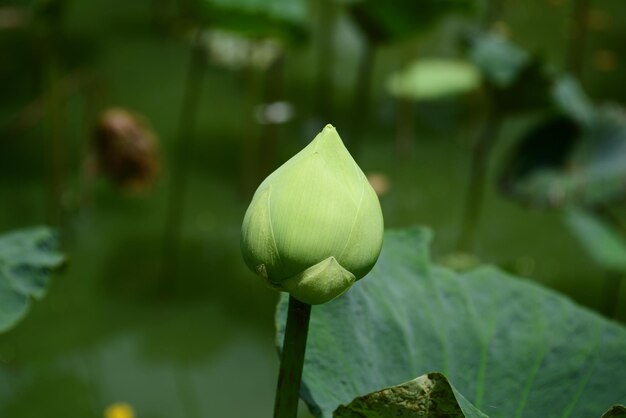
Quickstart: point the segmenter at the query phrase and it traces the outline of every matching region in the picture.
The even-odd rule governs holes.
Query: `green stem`
[[[502,19],[504,6],[503,0],[492,0],[487,3],[486,8],[487,8],[485,16],[484,26],[488,27],[493,23],[497,21]]]
[[[413,152],[415,135],[415,102],[404,98],[397,99],[397,108],[398,106],[396,122],[396,151],[399,158],[405,159],[411,156]]]
[[[82,137],[89,138],[96,123],[99,111],[104,107],[105,99],[105,94],[99,79],[95,76],[89,73],[82,89],[84,105],[84,109],[82,133]],[[94,191],[95,173],[93,167],[84,163],[92,158],[91,153],[91,143],[85,141],[80,148],[76,165],[79,169],[78,177],[79,203],[79,211],[81,212],[87,207],[91,206],[94,201]]]
[[[47,218],[48,223],[52,225],[61,226],[63,222],[62,196],[65,177],[64,143],[62,131],[62,120],[63,104],[58,93],[57,84],[59,77],[59,65],[55,50],[48,54],[45,71],[45,87],[46,91],[44,117],[43,116],[44,136],[47,145],[45,149],[48,167],[47,174],[48,179]],[[53,45],[51,50],[55,49]]]
[[[59,1],[51,5],[51,13],[45,13],[33,23],[33,27],[42,58],[42,81],[44,92],[42,122],[45,147],[47,168],[46,172],[48,185],[47,190],[47,222],[52,225],[63,226],[63,212],[62,197],[65,179],[65,143],[63,130],[64,108],[63,100],[58,87],[63,69],[61,49],[64,30],[63,19],[63,3]]]
[[[262,179],[268,176],[276,166],[279,130],[279,124],[275,123],[270,123],[263,126],[261,133],[261,142],[264,148],[265,156],[260,162],[260,172],[257,173],[257,178]],[[285,56],[281,55],[271,66],[265,73],[265,83],[263,95],[263,103],[267,104],[276,102],[282,98],[284,78]]]
[[[193,42],[187,75],[185,81],[184,93],[177,138],[173,155],[173,166],[171,172],[163,249],[161,276],[161,284],[170,283],[175,275],[177,266],[177,257],[184,206],[188,183],[188,159],[193,142],[202,87],[204,64],[202,52],[199,46],[200,31],[199,30]]]
[[[569,42],[566,59],[568,71],[580,78],[582,74],[582,67],[584,60],[586,47],[586,43],[588,31],[588,15],[590,0],[575,0],[573,6],[571,24],[569,31]]]
[[[178,16],[183,18],[183,20],[187,20],[193,17],[193,0],[177,0],[178,10]]]
[[[332,100],[332,73],[334,69],[335,57],[334,41],[333,37],[334,33],[336,14],[335,8],[332,0],[321,0],[318,2],[319,12],[318,22],[319,38],[319,47],[317,53],[317,66],[316,95],[316,114],[326,123],[331,122],[333,117]]]
[[[243,131],[240,162],[241,182],[241,186],[243,193],[247,196],[255,190],[259,183],[259,162],[260,140],[257,124],[252,120],[255,106],[259,103],[261,76],[259,71],[251,66],[244,68],[241,74],[242,80],[245,90],[243,101],[243,108],[241,112]]]
[[[151,17],[154,24],[156,28],[165,28],[173,22],[174,18],[174,14],[173,10],[174,6],[170,0],[151,0]]]
[[[373,75],[376,47],[367,39],[358,64],[357,76],[352,107],[352,111],[351,132],[352,136],[351,141],[354,146],[360,146],[363,142],[363,133],[366,132],[367,123],[370,119],[370,98],[372,89]]]
[[[299,301],[290,295],[286,328],[283,345],[275,403],[274,418],[296,418],[301,380],[309,323],[311,309],[311,305]]]
[[[487,175],[487,171],[489,160],[493,146],[499,133],[502,122],[502,118],[496,111],[490,110],[486,121],[482,131],[474,144],[471,165],[469,181],[470,181],[467,191],[465,209],[458,246],[458,249],[462,251],[472,251],[475,243],[475,238],[482,211]]]

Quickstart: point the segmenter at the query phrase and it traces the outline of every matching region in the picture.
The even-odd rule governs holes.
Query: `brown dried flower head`
[[[125,109],[119,108],[109,108],[102,113],[97,123],[95,131],[95,141],[94,145],[98,170],[124,189],[131,191],[140,191],[144,190],[153,184],[156,178],[159,168],[157,144],[157,138],[145,119]]]

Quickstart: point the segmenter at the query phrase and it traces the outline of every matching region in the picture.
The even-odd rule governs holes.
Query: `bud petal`
[[[304,271],[282,282],[282,288],[301,301],[310,304],[320,304],[333,299],[342,294],[356,281],[355,276],[341,266],[334,257],[329,257]]]
[[[271,191],[271,187],[267,187],[259,192],[253,200],[245,216],[242,231],[242,241],[247,243],[247,246],[251,251],[243,251],[244,259],[249,268],[265,279],[269,277],[266,264],[272,267],[278,267],[280,259],[274,240],[270,215],[270,210],[269,199]]]

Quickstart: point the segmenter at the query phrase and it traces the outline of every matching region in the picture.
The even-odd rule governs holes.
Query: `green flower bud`
[[[344,293],[353,283],[366,275],[374,265],[380,253],[383,237],[383,217],[377,196],[364,175],[343,144],[334,127],[328,124],[310,144],[267,177],[258,188],[244,217],[241,240],[243,256],[247,265],[276,289],[288,292],[300,301],[311,304],[325,303]]]

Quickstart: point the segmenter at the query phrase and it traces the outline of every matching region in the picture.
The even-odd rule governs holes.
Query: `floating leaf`
[[[614,229],[609,226],[598,217],[587,211],[579,209],[571,209],[566,212],[566,219],[567,223],[575,235],[594,261],[602,267],[608,270],[626,272],[626,242]]]
[[[0,332],[4,332],[14,326],[27,312],[31,297],[40,299],[45,295],[49,282],[50,272],[64,263],[64,256],[57,251],[57,236],[50,229],[43,227],[37,227],[13,232],[0,236]]]
[[[340,406],[333,414],[333,418],[372,418],[403,417],[409,418],[416,417],[477,418],[486,418],[486,416],[470,404],[448,381],[445,376],[439,373],[430,373],[405,383],[357,398],[346,406]]]
[[[469,402],[492,418],[566,416],[570,418],[599,417],[608,405],[626,402],[626,380],[622,377],[626,366],[626,328],[572,303],[569,299],[532,283],[515,278],[493,267],[482,267],[461,275],[431,264],[428,258],[429,232],[423,229],[387,232],[382,253],[372,272],[341,297],[327,304],[313,307],[301,395],[317,417],[331,417],[336,407],[349,404],[354,398],[405,382],[435,370],[442,372]],[[288,298],[282,298],[277,311],[277,342],[282,342]]]
[[[403,70],[392,74],[388,81],[388,91],[395,97],[414,100],[435,99],[468,92],[477,89],[481,82],[481,76],[475,66],[468,62],[460,60],[442,59],[422,59],[413,63]]]

